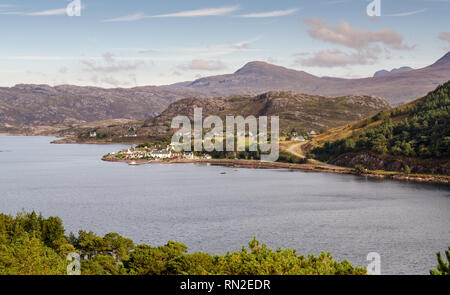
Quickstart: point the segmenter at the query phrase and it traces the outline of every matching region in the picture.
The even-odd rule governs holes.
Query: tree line
[[[22,212],[15,216],[0,214],[0,274],[7,275],[64,275],[67,271],[68,262],[66,258],[69,253],[78,252],[81,258],[81,274],[86,275],[269,275],[358,275],[366,274],[366,269],[362,267],[357,267],[346,261],[339,262],[333,259],[330,253],[322,253],[317,256],[310,255],[306,256],[298,255],[296,251],[291,249],[281,250],[272,250],[255,239],[248,244],[248,248],[243,247],[241,251],[229,252],[224,255],[213,255],[205,253],[188,253],[186,245],[172,241],[162,246],[152,246],[145,244],[136,245],[132,240],[115,233],[109,233],[102,237],[95,234],[91,231],[79,231],[77,236],[71,233],[66,237],[61,218],[55,217],[46,218],[33,212],[29,213]]]

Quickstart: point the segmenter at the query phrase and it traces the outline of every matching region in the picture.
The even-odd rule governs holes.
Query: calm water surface
[[[121,145],[50,145],[50,137],[15,137],[0,135],[0,212],[14,214],[23,209],[42,212],[46,216],[61,216],[67,231],[90,230],[102,235],[109,232],[117,232],[138,242],[159,245],[171,240],[183,242],[192,250],[219,254],[231,250],[238,250],[255,236],[271,247],[296,248],[301,253],[319,254],[322,250],[329,251],[338,259],[347,259],[355,264],[367,266],[366,257],[369,252],[378,252],[381,256],[382,274],[428,274],[428,269],[435,267],[435,252],[445,250],[450,244],[450,191],[448,187],[383,180],[371,180],[345,175],[293,172],[282,170],[261,170],[239,169],[189,164],[129,166],[121,163],[102,162],[100,158],[103,154],[120,149]]]

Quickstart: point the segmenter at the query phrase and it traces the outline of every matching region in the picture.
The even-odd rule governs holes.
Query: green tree
[[[450,245],[448,248],[448,252],[446,249],[445,253],[447,261],[448,262],[445,262],[441,255],[440,251],[436,254],[437,256],[438,263],[437,268],[430,271],[430,274],[433,275],[450,275]]]
[[[0,275],[62,275],[66,273],[66,268],[67,264],[65,260],[52,249],[48,247],[36,237],[31,237],[26,233],[10,245],[0,245]]]

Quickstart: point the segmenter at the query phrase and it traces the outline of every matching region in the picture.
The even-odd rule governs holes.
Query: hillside
[[[193,119],[193,111],[195,106],[203,109],[203,116],[216,115],[224,119],[226,115],[235,116],[270,116],[274,115],[280,117],[280,127],[284,132],[289,131],[293,128],[305,131],[315,130],[317,132],[322,131],[367,117],[389,107],[389,105],[384,99],[370,96],[346,96],[334,98],[310,95],[284,91],[279,91],[256,95],[243,95],[208,99],[194,98],[183,99],[173,103],[158,117],[144,121],[138,121],[115,125],[104,128],[77,128],[64,131],[63,135],[76,135],[82,138],[87,138],[91,131],[96,131],[97,139],[113,138],[117,140],[136,135],[136,140],[142,140],[152,136],[168,135],[176,130],[169,129],[173,118],[179,115],[185,115]]]
[[[359,164],[370,170],[377,170],[381,169],[391,171],[410,170],[416,173],[429,173],[450,175],[450,80],[422,98],[397,108],[381,112],[374,116],[354,124],[341,127],[331,130],[317,137],[309,147],[312,153],[320,160],[327,161],[332,164],[350,167]]]

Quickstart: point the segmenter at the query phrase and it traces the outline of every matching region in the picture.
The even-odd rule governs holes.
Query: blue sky
[[[0,31],[2,38],[0,49],[0,86],[12,86],[19,83],[92,85],[106,87],[130,87],[144,85],[160,85],[196,79],[200,77],[234,72],[249,61],[260,60],[322,76],[357,77],[372,76],[375,71],[403,66],[422,67],[430,64],[450,50],[450,0],[381,0],[381,17],[367,17],[366,8],[371,1],[363,0],[238,0],[230,1],[208,0],[125,1],[81,0],[81,16],[68,16],[65,8],[72,0],[13,1],[0,0]]]

